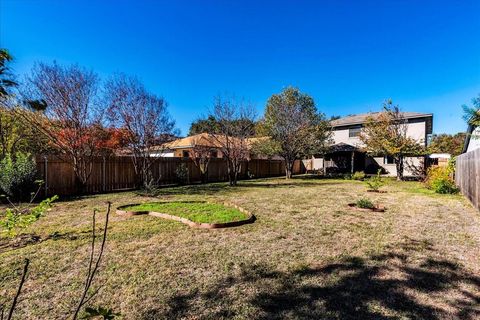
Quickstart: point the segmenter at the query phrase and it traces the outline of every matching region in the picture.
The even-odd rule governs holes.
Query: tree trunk
[[[235,160],[232,164],[232,184],[230,185],[235,186],[237,185],[238,175],[239,172],[241,168],[241,163],[238,163],[238,160]]]
[[[293,169],[294,161],[289,160],[285,160],[286,178],[287,180],[292,178]]]
[[[204,172],[200,171],[200,176],[201,184],[205,184],[207,179],[206,176],[207,178],[207,172]]]
[[[83,182],[81,178],[77,175],[75,175],[75,186],[76,194],[80,195],[84,195],[86,192],[86,183]]]
[[[230,187],[231,186],[233,186],[232,173],[232,164],[231,160],[227,160],[227,174]]]
[[[404,161],[403,156],[399,156],[396,160],[396,165],[397,177],[397,181],[402,181],[404,177]]]

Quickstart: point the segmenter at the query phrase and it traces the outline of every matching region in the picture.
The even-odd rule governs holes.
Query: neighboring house
[[[211,148],[211,158],[222,158],[223,156],[220,143],[217,141],[222,141],[222,136],[218,136],[215,139],[211,134],[205,133],[201,133],[196,135],[180,138],[153,148],[150,154],[155,157],[181,157],[186,158],[190,157],[192,153],[192,149],[196,146]],[[251,148],[252,144],[265,138],[258,138],[250,138],[246,140],[248,148]],[[264,157],[258,156],[251,154],[251,158],[259,159],[266,158]],[[278,157],[274,157],[271,159],[281,159]]]
[[[466,136],[464,146],[462,152],[463,153],[465,153],[480,148],[480,126],[477,126],[469,125]]]
[[[209,147],[212,148],[211,155],[212,158],[222,158],[221,147],[218,142],[214,139],[207,133],[202,133],[197,135],[189,136],[184,138],[180,138],[164,144],[157,147],[152,148],[151,156],[162,157],[182,157],[186,158],[190,157],[192,150],[195,146]]]
[[[380,113],[376,112],[349,116],[341,118],[331,121],[333,145],[331,145],[327,153],[323,156],[316,156],[308,160],[311,163],[305,163],[306,167],[311,170],[317,170],[322,169],[326,172],[351,173],[358,171],[363,171],[371,174],[376,173],[380,168],[386,174],[396,176],[396,168],[393,158],[386,156],[369,156],[363,149],[364,146],[359,138],[362,128],[370,117],[376,118]],[[403,115],[407,122],[407,135],[425,146],[432,132],[433,120],[433,115],[413,112],[403,112]],[[405,159],[405,176],[412,176],[418,175],[419,171],[425,169],[425,157],[409,157]]]
[[[443,167],[448,166],[448,164],[451,158],[451,154],[445,153],[433,153],[429,155],[428,156],[428,165],[434,166],[438,166]]]

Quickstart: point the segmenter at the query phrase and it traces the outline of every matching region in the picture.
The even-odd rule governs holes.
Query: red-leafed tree
[[[99,146],[102,142],[102,138],[99,134],[98,128],[102,126],[102,113],[96,107],[98,83],[98,77],[94,72],[75,65],[67,66],[61,66],[55,62],[51,64],[39,63],[35,65],[27,78],[23,92],[27,106],[32,111],[17,113],[22,119],[46,136],[53,147],[61,154],[70,158],[76,176],[78,191],[83,192],[92,172],[94,158],[102,154],[102,150]]]
[[[92,134],[94,134],[96,138],[96,142],[95,146],[99,151],[102,156],[110,156],[123,149],[128,145],[128,141],[129,137],[128,131],[122,128],[105,127],[100,125],[96,125],[91,129],[93,130]]]

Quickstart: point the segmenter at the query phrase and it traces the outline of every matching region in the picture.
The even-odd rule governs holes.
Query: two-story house
[[[375,118],[380,113],[366,113],[357,115],[348,116],[331,121],[333,143],[326,154],[322,156],[315,157],[305,163],[307,169],[314,170],[322,169],[326,172],[351,173],[358,171],[363,171],[370,174],[376,173],[380,168],[386,174],[394,176],[396,173],[396,167],[393,159],[387,156],[375,155],[377,156],[371,156],[366,153],[363,148],[364,146],[359,138],[360,133],[369,116]],[[433,115],[413,112],[402,112],[407,124],[407,135],[416,140],[420,144],[426,146],[429,137],[432,133]],[[409,157],[405,159],[405,176],[412,176],[417,175],[417,170],[423,169],[426,162],[424,157]]]

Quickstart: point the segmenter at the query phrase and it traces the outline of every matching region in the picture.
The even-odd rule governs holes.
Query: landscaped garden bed
[[[244,209],[232,204],[225,204],[213,203],[202,201],[169,201],[167,202],[152,202],[140,204],[125,205],[117,208],[117,213],[123,215],[131,216],[136,215],[147,214],[154,216],[177,221],[184,223],[192,227],[203,228],[221,228],[239,226],[245,224],[255,222],[255,216]]]

